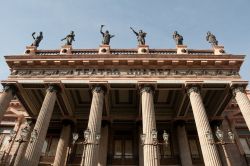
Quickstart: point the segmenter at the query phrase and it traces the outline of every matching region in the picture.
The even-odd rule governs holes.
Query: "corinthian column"
[[[205,165],[206,166],[220,166],[222,165],[220,160],[218,152],[215,144],[211,144],[206,136],[206,134],[207,132],[212,133],[211,129],[206,112],[205,107],[204,107],[200,93],[200,91],[198,87],[192,87],[188,89],[188,93],[190,98],[190,102],[192,107],[194,118],[196,125],[197,130],[200,143],[204,161]]]
[[[99,86],[95,86],[92,91],[93,95],[92,100],[89,117],[88,125],[88,129],[90,134],[85,146],[85,152],[83,152],[82,163],[81,165],[88,166],[97,166],[98,160],[98,154],[99,146],[97,142],[96,141],[96,136],[100,134],[101,125],[102,117],[103,106],[104,100],[104,90]]]
[[[63,125],[63,126],[60,137],[57,148],[55,157],[53,166],[64,166],[65,161],[66,159],[67,151],[67,147],[68,147],[71,134],[71,126],[70,122],[66,121],[65,121]]]
[[[179,124],[177,124],[177,132],[179,148],[180,156],[182,165],[188,166],[192,166],[193,164],[192,165],[192,160],[190,152],[188,140],[187,136],[184,122],[179,122]]]
[[[233,88],[233,94],[235,98],[235,99],[237,102],[241,112],[244,118],[249,130],[250,130],[250,101],[249,99],[245,93],[243,87],[236,87],[238,88]]]
[[[143,130],[143,134],[145,134],[145,139],[143,147],[144,161],[144,166],[157,166],[161,165],[159,163],[158,146],[153,144],[155,143],[154,142],[152,136],[152,131],[157,129],[156,128],[155,115],[154,109],[153,96],[153,88],[149,86],[146,86],[141,89],[142,109],[142,118]]]
[[[4,89],[0,96],[0,123],[2,119],[4,115],[4,114],[6,111],[9,105],[9,104],[13,98],[14,96],[15,91],[15,87],[10,85],[6,85],[5,87],[4,85]]]
[[[47,90],[47,92],[41,108],[35,125],[33,131],[32,131],[30,140],[23,160],[21,165],[24,166],[36,166],[38,165],[42,149],[47,132],[49,124],[53,111],[56,99],[57,87],[53,86],[50,86]]]
[[[34,126],[34,125],[32,122],[30,125],[26,122],[25,126],[21,129],[22,134],[18,140],[19,144],[19,148],[17,149],[16,156],[14,163],[14,166],[20,166],[22,160],[25,154],[25,152],[27,148],[28,144],[28,140],[29,140],[31,135],[31,131]]]

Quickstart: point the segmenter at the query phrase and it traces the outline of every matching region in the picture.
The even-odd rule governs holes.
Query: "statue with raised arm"
[[[175,39],[176,45],[183,45],[183,36],[177,33],[179,32],[175,31],[174,32],[173,37],[174,41]]]
[[[145,38],[147,33],[146,33],[141,30],[138,31],[140,32],[136,32],[131,26],[130,28],[134,33],[137,37],[138,43],[140,45],[145,45]]]
[[[38,36],[35,37],[36,32],[34,32],[33,31],[32,36],[34,40],[34,42],[30,45],[32,46],[39,47],[39,45],[43,38],[43,34],[41,31]]]
[[[218,45],[218,41],[216,39],[215,35],[213,35],[209,30],[207,33],[206,40],[210,43],[211,43],[212,46]]]
[[[74,31],[71,31],[70,34],[68,34],[65,38],[61,39],[61,41],[66,40],[65,46],[66,45],[72,45],[72,42],[75,41],[75,36]]]
[[[110,41],[111,38],[115,36],[116,35],[112,35],[108,33],[110,32],[107,30],[106,29],[105,34],[102,30],[102,28],[105,26],[103,25],[101,25],[100,33],[101,33],[103,37],[102,44],[105,45],[109,45]]]

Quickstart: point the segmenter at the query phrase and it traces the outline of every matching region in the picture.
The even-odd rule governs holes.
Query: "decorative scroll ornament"
[[[32,143],[36,140],[34,139],[37,139],[38,135],[37,129],[34,129],[31,134],[30,141],[30,143]]]
[[[59,91],[59,87],[54,85],[50,85],[47,90],[50,92],[58,92]]]
[[[92,93],[104,93],[104,91],[102,87],[100,86],[94,86],[92,89]]]
[[[189,95],[193,92],[200,94],[200,88],[197,86],[193,86],[189,88],[188,87],[187,93],[188,91],[188,95]]]
[[[244,93],[244,88],[242,87],[233,87],[232,89],[232,93],[234,97],[235,97],[238,92],[240,92]]]
[[[154,88],[150,86],[143,86],[145,87],[141,87],[140,92],[141,93],[145,92],[148,93],[153,93],[154,92]]]
[[[5,85],[3,91],[6,92],[12,91],[13,96],[16,92],[16,88],[12,85]]]

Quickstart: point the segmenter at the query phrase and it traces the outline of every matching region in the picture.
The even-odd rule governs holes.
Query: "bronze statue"
[[[183,45],[183,36],[177,33],[179,32],[175,31],[174,30],[173,38],[176,42],[176,45]]]
[[[61,41],[66,40],[66,44],[64,45],[72,45],[72,42],[76,40],[74,39],[75,37],[74,31],[70,31],[72,32],[65,37],[66,38],[61,39]]]
[[[140,32],[136,32],[131,26],[130,29],[134,32],[137,37],[138,43],[140,45],[145,45],[145,38],[147,33],[146,33],[141,30],[138,31]]]
[[[34,42],[30,45],[32,46],[39,47],[39,45],[43,38],[43,34],[41,31],[38,36],[35,37],[34,35],[37,33],[33,32],[32,35],[32,36],[34,40]]]
[[[210,43],[211,43],[212,46],[217,45],[218,45],[218,41],[216,39],[215,35],[213,35],[209,30],[207,33],[206,40]]]
[[[111,38],[115,36],[116,35],[110,35],[108,30],[105,31],[105,34],[102,30],[102,29],[104,26],[105,25],[101,25],[100,33],[101,33],[103,37],[102,44],[105,45],[109,45],[110,41]]]

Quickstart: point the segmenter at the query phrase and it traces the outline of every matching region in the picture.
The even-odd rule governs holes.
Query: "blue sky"
[[[0,31],[0,80],[5,80],[10,72],[4,60],[4,55],[24,53],[25,46],[32,44],[32,32],[44,31],[44,39],[40,44],[40,49],[57,49],[63,44],[60,40],[73,29],[76,35],[75,39],[74,48],[97,48],[101,42],[101,36],[99,32],[100,25],[104,24],[111,34],[117,35],[111,41],[111,48],[136,48],[136,38],[129,28],[131,26],[137,30],[142,29],[147,33],[146,42],[150,48],[175,48],[175,44],[172,38],[173,31],[177,30],[184,38],[184,44],[193,49],[210,49],[210,45],[205,41],[205,35],[208,30],[215,34],[220,45],[224,45],[226,52],[236,54],[242,54],[247,55],[240,73],[245,80],[250,80],[249,68],[250,62],[250,19],[250,0],[244,0],[174,0],[110,0],[18,0],[14,1],[2,1],[0,13],[1,22]]]

